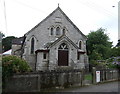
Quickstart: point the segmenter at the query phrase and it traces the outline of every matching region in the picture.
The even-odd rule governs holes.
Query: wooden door
[[[68,48],[66,44],[64,43],[62,43],[59,48],[58,51],[58,66],[68,66],[68,62],[69,56],[68,57],[69,52],[68,54]]]

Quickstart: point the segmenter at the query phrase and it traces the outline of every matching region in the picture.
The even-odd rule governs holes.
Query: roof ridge
[[[59,6],[60,11],[64,14],[62,15],[65,15],[66,19],[79,31],[84,37],[86,37],[79,29],[70,19],[62,10]]]
[[[69,18],[62,10],[59,6],[57,8],[45,18],[35,26],[29,31],[24,35],[28,34],[37,27],[48,18],[54,13],[58,10],[60,10],[60,11],[66,18],[77,30],[80,34],[81,34],[86,38],[87,38],[79,29]]]
[[[71,44],[77,48],[79,47],[70,39],[65,35],[62,35],[50,45],[50,47],[55,44],[56,44],[57,40],[59,42],[61,40],[63,39],[61,38],[66,38],[70,43],[71,41]]]
[[[57,8],[46,17],[40,22],[30,30],[24,35],[28,34],[37,27],[48,18],[56,11],[59,9],[61,10],[59,6]]]

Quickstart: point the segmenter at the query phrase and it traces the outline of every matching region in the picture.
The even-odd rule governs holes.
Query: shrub
[[[116,58],[116,60],[113,58],[111,58],[107,60],[107,64],[108,68],[118,68],[119,70],[120,66],[119,59]]]
[[[2,59],[2,74],[3,80],[10,77],[11,76],[15,73],[17,73],[30,72],[31,70],[31,69],[27,62],[24,60],[16,56],[4,56]]]

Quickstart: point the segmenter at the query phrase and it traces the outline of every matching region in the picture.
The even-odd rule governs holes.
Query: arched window
[[[79,49],[82,49],[82,41],[79,41]]]
[[[65,34],[65,27],[63,30],[63,34]]]
[[[62,43],[59,47],[58,49],[64,50],[68,50],[68,46],[64,43]]]
[[[58,26],[56,29],[56,35],[60,35],[60,28]]]
[[[53,26],[50,31],[51,35],[53,35],[53,29],[54,31]]]
[[[35,53],[34,52],[34,38],[32,38],[31,41],[31,54]]]

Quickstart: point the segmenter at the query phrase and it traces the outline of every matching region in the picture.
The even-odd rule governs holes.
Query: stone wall
[[[37,92],[41,91],[41,89],[49,88],[64,87],[77,86],[81,86],[82,84],[82,78],[81,71],[79,70],[58,70],[54,71],[46,71],[42,72],[44,71],[34,73],[30,73],[15,75],[11,78],[7,80],[6,79],[6,83],[7,83],[5,88],[5,92],[20,92],[18,91],[23,92]]]
[[[24,92],[22,91],[26,92],[30,92],[39,91],[39,86],[40,88],[39,84],[40,86],[39,79],[39,75],[35,74],[26,74],[24,75],[14,75],[13,77],[6,80],[6,84],[5,91],[8,92],[15,92],[19,91]]]
[[[57,69],[59,70],[47,71],[42,71],[29,73],[21,74],[17,74],[12,77],[11,78],[6,80],[6,85],[4,90],[3,88],[4,92],[42,92],[40,91],[50,88],[48,89],[55,88],[53,89],[58,88],[64,88],[76,86],[80,86],[87,85],[89,84],[88,80],[85,79],[85,72],[84,70],[80,71],[82,70],[61,70]],[[111,69],[101,69],[100,72],[100,81],[99,83],[103,82],[112,81],[120,79],[119,72],[119,70]],[[98,83],[96,81],[96,69],[93,69],[92,78],[92,80],[90,84],[94,84]],[[98,72],[98,69],[97,70]]]

